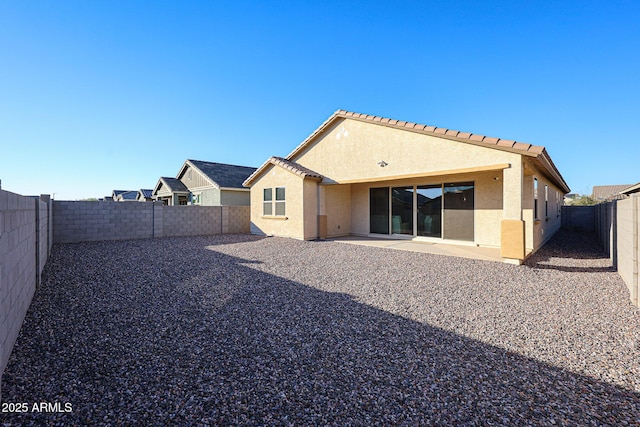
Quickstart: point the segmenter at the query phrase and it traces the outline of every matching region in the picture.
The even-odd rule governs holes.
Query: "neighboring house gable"
[[[153,190],[151,189],[140,189],[137,193],[137,195],[136,200],[141,202],[152,201],[153,201]]]
[[[478,245],[502,247],[504,258],[521,260],[544,243],[560,226],[559,216],[562,197],[569,189],[544,147],[457,131],[338,110],[285,158],[272,157],[244,182],[252,191],[252,230],[256,233],[280,235],[304,239],[352,234],[365,235],[386,235],[391,237],[471,242]],[[279,202],[286,205],[286,215],[266,215],[264,208]],[[285,200],[275,199],[278,188]],[[290,175],[299,177],[297,183]]]
[[[250,194],[249,189],[242,186],[243,181],[254,172],[256,168],[243,166],[187,159],[176,176],[192,194],[192,203],[202,205],[249,205]]]
[[[175,178],[162,177],[153,192],[154,199],[164,201],[169,204],[188,204],[212,206],[218,206],[223,205],[248,206],[250,199],[250,190],[242,186],[242,182],[255,171],[255,168],[242,166],[188,159],[184,163]]]
[[[153,196],[154,200],[161,201],[168,205],[176,206],[179,205],[187,205],[190,198],[190,192],[182,182],[175,178],[167,177],[161,177],[153,190]]]

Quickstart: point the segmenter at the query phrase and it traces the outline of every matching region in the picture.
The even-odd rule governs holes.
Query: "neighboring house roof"
[[[121,194],[128,192],[130,190],[113,190],[112,192],[112,196],[114,199],[114,200]]]
[[[153,190],[151,189],[141,189],[137,192],[144,198],[151,198],[153,193]]]
[[[153,190],[153,194],[157,193],[161,186],[164,186],[168,188],[170,192],[184,192],[188,193],[189,191],[185,185],[181,181],[176,178],[166,177],[161,177]]]
[[[177,178],[180,178],[189,165],[197,170],[212,183],[211,184],[220,188],[235,188],[244,189],[242,184],[257,168],[251,167],[227,164],[212,162],[188,159],[178,173]]]
[[[592,196],[595,199],[600,201],[620,199],[623,198],[622,192],[632,186],[632,184],[625,184],[621,185],[615,185],[595,186],[593,187]]]
[[[261,175],[268,166],[272,165],[276,165],[304,178],[309,178],[318,180],[322,180],[324,177],[320,174],[309,169],[297,163],[278,157],[273,156],[268,159],[261,167],[255,170],[255,172],[244,181],[243,185],[249,187],[254,178]]]
[[[520,154],[531,158],[566,194],[570,191],[569,187],[548,154],[543,146],[537,146],[525,143],[502,139],[437,127],[358,113],[342,110],[337,110],[309,136],[290,153],[285,160],[294,161],[298,155],[305,151],[319,136],[333,125],[337,120],[351,119],[422,134],[426,134],[436,137]],[[250,178],[245,181],[244,185],[248,187],[250,183],[258,175],[254,173]],[[258,169],[262,170],[266,163]]]
[[[137,199],[138,191],[127,191],[122,193],[118,196],[119,200],[135,200]]]
[[[640,192],[640,183],[637,183],[637,184],[630,186],[627,188],[619,192],[622,194],[626,194],[627,195]]]

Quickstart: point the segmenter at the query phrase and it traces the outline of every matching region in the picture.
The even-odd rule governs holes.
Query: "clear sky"
[[[134,190],[154,187],[160,176],[175,176],[186,158],[259,167],[270,155],[285,156],[338,108],[545,146],[574,193],[590,193],[592,185],[631,184],[640,181],[640,1],[630,1],[294,1],[44,1],[0,0],[0,177],[2,189],[26,195],[47,193],[62,201],[109,195],[113,189]]]

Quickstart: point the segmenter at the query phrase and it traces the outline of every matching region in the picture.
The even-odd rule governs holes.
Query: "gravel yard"
[[[315,242],[237,235],[56,245],[45,269],[43,283],[32,304],[4,376],[1,402],[28,403],[30,412],[35,402],[71,404],[72,413],[0,413],[0,425],[269,425],[386,425],[640,425],[640,311],[630,305],[626,286],[601,253],[592,235],[561,233],[522,266],[322,241]]]

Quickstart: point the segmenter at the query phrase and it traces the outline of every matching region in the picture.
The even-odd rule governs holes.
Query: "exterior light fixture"
[[[382,160],[383,161],[380,161],[377,163],[380,167],[384,167],[388,165],[388,163],[386,163],[386,162]]]

